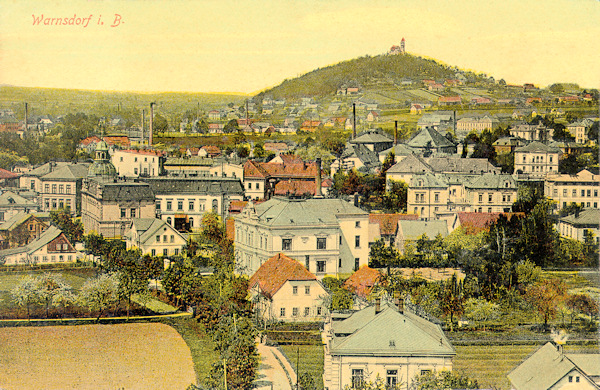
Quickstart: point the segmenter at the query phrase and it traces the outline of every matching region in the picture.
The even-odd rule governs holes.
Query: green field
[[[322,390],[323,388],[323,383],[322,379],[324,362],[324,353],[322,345],[318,344],[319,345],[302,345],[298,346],[290,345],[281,345],[280,348],[288,358],[292,366],[296,370],[297,357],[299,348],[299,373],[308,373],[313,376],[317,389]]]

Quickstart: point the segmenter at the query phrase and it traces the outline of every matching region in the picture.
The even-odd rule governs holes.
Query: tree
[[[75,302],[76,298],[72,291],[71,287],[65,284],[64,284],[57,290],[56,290],[52,298],[52,307],[63,307],[63,316],[67,307],[72,305]]]
[[[82,240],[84,231],[83,224],[79,221],[74,222],[69,211],[67,210],[60,210],[58,211],[51,211],[50,215],[53,223],[59,227],[65,234],[71,243],[78,242]]]
[[[568,296],[566,300],[566,306],[573,311],[589,315],[590,319],[590,324],[593,320],[593,316],[598,314],[599,307],[597,302],[592,298],[585,294],[574,294]]]
[[[462,289],[462,283],[459,281],[455,273],[451,278],[444,283],[444,287],[441,294],[440,307],[443,313],[447,316],[449,316],[450,330],[453,331],[454,318],[463,314],[464,312],[464,297]]]
[[[383,196],[383,200],[382,205],[385,210],[393,213],[398,212],[402,212],[406,211],[407,207],[407,201],[408,185],[404,181],[388,180],[388,189]]]
[[[52,303],[56,294],[62,289],[66,287],[60,276],[47,272],[38,278],[38,285],[40,297],[45,306],[46,318],[48,318],[49,311],[49,307]]]
[[[395,266],[399,263],[400,255],[398,251],[394,246],[390,246],[386,245],[384,239],[379,239],[371,246],[369,254],[369,267],[374,268],[382,268],[387,267],[389,272],[391,266]]]
[[[129,319],[131,303],[133,295],[138,295],[141,299],[145,299],[149,296],[148,279],[148,272],[146,268],[142,266],[139,262],[141,255],[141,251],[139,250],[129,250],[125,252],[125,256],[123,260],[122,265],[116,274],[118,279],[118,294],[120,299],[124,299],[127,303],[127,316]]]
[[[91,312],[96,311],[98,314],[96,318],[97,323],[104,312],[118,303],[119,299],[118,288],[119,290],[119,281],[116,275],[112,274],[104,274],[96,278],[86,281],[79,292],[78,299],[79,305],[87,307]]]
[[[452,371],[443,371],[435,372],[429,371],[417,376],[412,383],[411,390],[427,390],[450,389],[479,389],[478,381],[471,379],[463,374]]]
[[[556,308],[560,301],[563,299],[566,292],[566,284],[562,281],[555,278],[550,278],[537,283],[527,289],[525,299],[532,304],[543,318],[544,320],[544,327],[547,328],[549,319],[553,319],[556,314]]]
[[[342,287],[336,289],[331,292],[331,305],[328,309],[332,311],[335,310],[348,310],[352,308],[353,304],[353,300],[351,292]]]
[[[163,133],[167,131],[169,127],[169,124],[166,118],[159,114],[155,114],[153,121],[153,131],[155,131],[158,133]]]
[[[239,158],[245,158],[249,156],[250,151],[248,147],[249,146],[241,145],[237,147],[236,152]]]
[[[490,302],[483,298],[469,298],[465,304],[465,315],[468,320],[474,321],[478,323],[483,326],[483,330],[485,331],[485,325],[488,321],[497,319],[500,314],[500,309],[499,305],[494,303]]]
[[[240,131],[239,125],[237,120],[235,119],[231,119],[225,125],[223,129],[223,132],[227,134],[231,133],[235,133],[239,131]]]
[[[30,306],[36,304],[40,303],[42,298],[40,294],[39,279],[32,276],[25,276],[13,289],[11,293],[13,300],[17,305],[26,307],[27,313],[27,319],[30,320]]]

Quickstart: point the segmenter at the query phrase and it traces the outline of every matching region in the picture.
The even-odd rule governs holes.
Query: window
[[[126,216],[126,210],[125,208],[121,208],[121,218],[125,218]]]
[[[50,192],[50,188],[49,184],[45,184],[44,187],[44,189],[45,193],[49,193]]]
[[[322,315],[322,307],[318,306],[317,309],[317,315],[320,315],[318,316]]]
[[[293,285],[292,290],[293,295],[297,295],[298,293],[298,286],[294,286]]]
[[[355,258],[354,260],[355,260],[354,270],[357,271],[359,268],[359,258]]]
[[[177,204],[177,210],[183,210],[183,201],[182,199],[178,199]]]
[[[156,251],[157,250],[153,249],[151,251],[151,256],[156,256]]]
[[[172,221],[171,217],[167,217],[166,222],[168,223],[166,224],[172,225]]]
[[[164,248],[166,249],[163,249],[163,255],[166,256],[168,255],[168,249]]]
[[[299,315],[299,308],[295,307],[294,307],[292,312],[292,316],[294,317],[298,317]]]
[[[66,185],[66,193],[69,194],[71,193],[71,185]]]
[[[573,381],[573,376],[569,376],[568,379],[569,383],[572,383]]]
[[[59,199],[59,208],[62,209],[64,208],[64,201],[63,199]]]
[[[280,317],[285,317],[286,313],[286,312],[285,308],[280,308]]]
[[[160,200],[156,200],[156,210],[160,210],[161,208],[161,204]]]
[[[421,370],[420,374],[422,375],[433,372],[429,369],[424,369],[426,370]]]
[[[134,174],[137,175],[138,173],[138,168],[134,168]]]
[[[52,192],[54,195],[57,191],[57,186],[56,184],[52,184]]]
[[[581,192],[581,197],[584,197],[585,195],[585,190],[582,189]]]
[[[317,249],[320,250],[325,250],[326,248],[326,238],[317,238]]]
[[[575,197],[577,196],[576,189],[573,189],[572,192],[572,196]]]
[[[120,158],[120,162],[123,162],[123,158],[122,155]]]
[[[355,247],[358,248],[360,247],[360,236],[358,235],[356,236],[355,237]]]
[[[352,369],[352,387],[355,388],[359,388],[363,386],[364,380],[364,373],[363,369]]]
[[[179,250],[180,249],[176,248],[174,250],[174,255],[178,255],[179,254]]]
[[[171,209],[172,211],[172,200],[168,199],[167,198],[166,206],[166,210],[170,211]]]
[[[292,239],[290,238],[285,238],[283,239],[282,240],[282,250],[291,250],[292,243]]]
[[[45,205],[46,209],[49,209],[50,207],[50,200],[48,199],[45,200]]]
[[[193,218],[189,218],[189,225],[190,227],[194,227]]]
[[[160,235],[156,235],[156,242],[159,243],[160,243],[160,240],[161,236]]]
[[[215,199],[213,199],[212,204],[212,210],[213,212],[217,212],[218,210],[218,201]]]
[[[483,194],[479,194],[478,198],[480,203],[481,202],[484,200],[482,200],[483,198]]]
[[[575,382],[578,383],[580,382],[580,377],[578,376],[575,377]]]
[[[304,310],[304,317],[308,317],[310,314],[310,309],[309,307],[305,307]]]
[[[310,295],[310,286],[305,286],[305,295]]]
[[[492,194],[488,194],[488,202],[491,203],[493,198],[493,195]]]
[[[589,188],[587,191],[587,197],[591,197],[591,191]]]
[[[138,160],[136,156],[134,159],[134,162],[138,162],[136,161]]]
[[[188,205],[188,209],[191,211],[195,210],[194,209],[194,202],[193,200],[189,200]]]
[[[135,208],[131,208],[130,210],[130,214],[131,218],[135,218],[136,216],[136,210]]]
[[[324,261],[317,261],[317,273],[324,273],[326,269],[326,262]]]
[[[175,236],[174,235],[170,235],[170,242],[173,243],[174,243],[174,238]]]
[[[342,266],[342,260],[340,257],[338,260],[338,268],[341,268]]]
[[[35,182],[36,181],[32,180],[30,182],[30,189],[35,189]]]
[[[439,193],[435,193],[434,196],[434,202],[439,202]]]
[[[56,199],[52,199],[52,208],[55,209],[57,208],[57,201]]]
[[[355,224],[355,228],[360,228],[360,221],[356,221]]]
[[[305,257],[305,267],[308,271],[309,269],[310,261],[310,257],[311,256],[307,255]]]
[[[396,370],[387,370],[386,375],[386,382],[387,386],[391,388],[397,385],[398,371]]]
[[[144,162],[147,162],[148,160],[146,156],[144,159]]]
[[[59,194],[63,194],[64,192],[64,185],[60,184],[59,187]]]

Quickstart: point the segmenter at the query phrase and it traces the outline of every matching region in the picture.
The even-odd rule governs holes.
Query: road
[[[264,390],[295,390],[291,387],[296,384],[296,375],[293,369],[287,360],[277,348],[268,346],[259,342],[257,342],[257,349],[260,356],[259,372],[254,383],[255,389]]]

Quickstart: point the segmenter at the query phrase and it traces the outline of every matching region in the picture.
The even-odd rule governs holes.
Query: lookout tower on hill
[[[387,54],[394,55],[401,54],[405,54],[405,38],[403,37],[399,46],[397,45],[393,45],[390,49],[389,53]]]

